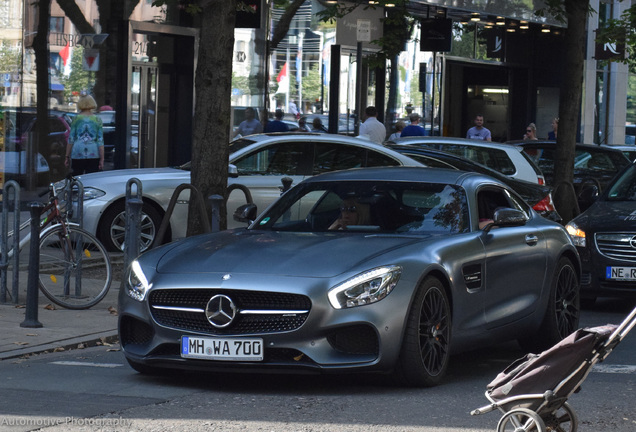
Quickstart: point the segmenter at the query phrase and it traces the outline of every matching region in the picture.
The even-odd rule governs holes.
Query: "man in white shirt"
[[[386,129],[384,125],[377,120],[377,109],[373,106],[368,106],[365,110],[366,120],[360,126],[359,135],[364,136],[376,143],[381,144],[386,140]]]

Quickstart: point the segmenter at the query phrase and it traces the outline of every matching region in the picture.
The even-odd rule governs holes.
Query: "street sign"
[[[357,19],[357,42],[371,42],[371,21],[366,19]]]
[[[85,49],[83,55],[83,69],[87,71],[99,71],[99,49]]]

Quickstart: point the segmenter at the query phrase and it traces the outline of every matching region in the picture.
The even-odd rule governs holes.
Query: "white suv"
[[[457,138],[433,137],[405,137],[389,142],[403,145],[424,146],[459,155],[513,178],[540,184],[545,184],[545,179],[539,167],[525,153],[515,146],[506,144]]]

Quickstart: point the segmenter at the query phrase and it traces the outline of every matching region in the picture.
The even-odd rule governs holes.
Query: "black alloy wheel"
[[[442,284],[437,278],[428,277],[419,288],[408,316],[403,344],[396,369],[396,373],[402,382],[407,385],[422,386],[434,386],[441,382],[446,372],[450,355],[451,318],[449,301]]]

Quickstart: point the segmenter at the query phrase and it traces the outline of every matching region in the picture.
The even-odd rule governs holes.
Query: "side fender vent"
[[[473,264],[464,266],[462,270],[464,279],[467,289],[474,290],[482,288],[482,271],[481,264]]]

